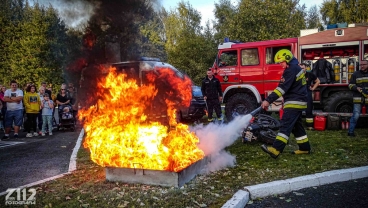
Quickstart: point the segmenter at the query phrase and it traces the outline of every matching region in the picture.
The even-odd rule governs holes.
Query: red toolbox
[[[314,118],[314,128],[315,130],[324,131],[326,127],[326,117],[321,115],[316,115]]]

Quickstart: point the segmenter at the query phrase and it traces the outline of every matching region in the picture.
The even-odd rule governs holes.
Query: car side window
[[[237,66],[237,51],[235,50],[231,51],[226,51],[222,52],[220,56],[218,65],[219,67],[230,66]]]
[[[252,49],[243,49],[241,52],[241,59],[242,63],[241,64],[242,66],[259,65],[260,62],[259,61],[258,49],[256,48]]]
[[[266,64],[275,64],[274,59],[275,54],[280,50],[282,49],[286,49],[291,51],[291,46],[279,46],[275,47],[270,47],[266,48]]]

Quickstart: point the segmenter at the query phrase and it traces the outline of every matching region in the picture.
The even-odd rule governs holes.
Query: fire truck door
[[[239,71],[240,77],[239,77],[241,85],[242,84],[249,84],[254,86],[258,89],[259,93],[263,91],[263,69],[262,65],[263,65],[260,58],[261,56],[260,52],[258,48],[248,48],[244,49],[241,49],[240,52],[240,73]]]
[[[231,85],[238,84],[239,84],[239,64],[238,51],[236,50],[223,50],[225,51],[220,51],[217,66],[218,66],[217,71],[217,75],[216,77],[220,80],[222,87],[222,89],[227,89],[225,88]]]

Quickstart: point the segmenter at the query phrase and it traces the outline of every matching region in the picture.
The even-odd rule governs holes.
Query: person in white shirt
[[[7,109],[4,121],[5,130],[5,134],[3,138],[2,139],[4,140],[9,139],[9,134],[13,123],[14,121],[14,137],[16,140],[19,136],[18,135],[21,124],[22,126],[23,120],[23,109],[24,111],[22,99],[23,101],[23,91],[18,89],[18,85],[16,81],[12,80],[10,83],[11,88],[5,91],[4,96],[4,101],[5,101],[7,105]]]

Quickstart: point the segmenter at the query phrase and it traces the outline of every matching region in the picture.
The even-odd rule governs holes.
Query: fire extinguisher
[[[349,129],[349,122],[346,118],[345,127],[345,129]]]
[[[362,114],[365,115],[366,113],[366,108],[365,104],[363,104],[362,109]]]
[[[333,62],[333,66],[335,75],[335,82],[339,83],[340,81],[340,75],[341,73],[340,68],[341,70],[340,64],[341,66],[341,61],[339,59],[335,59]]]

